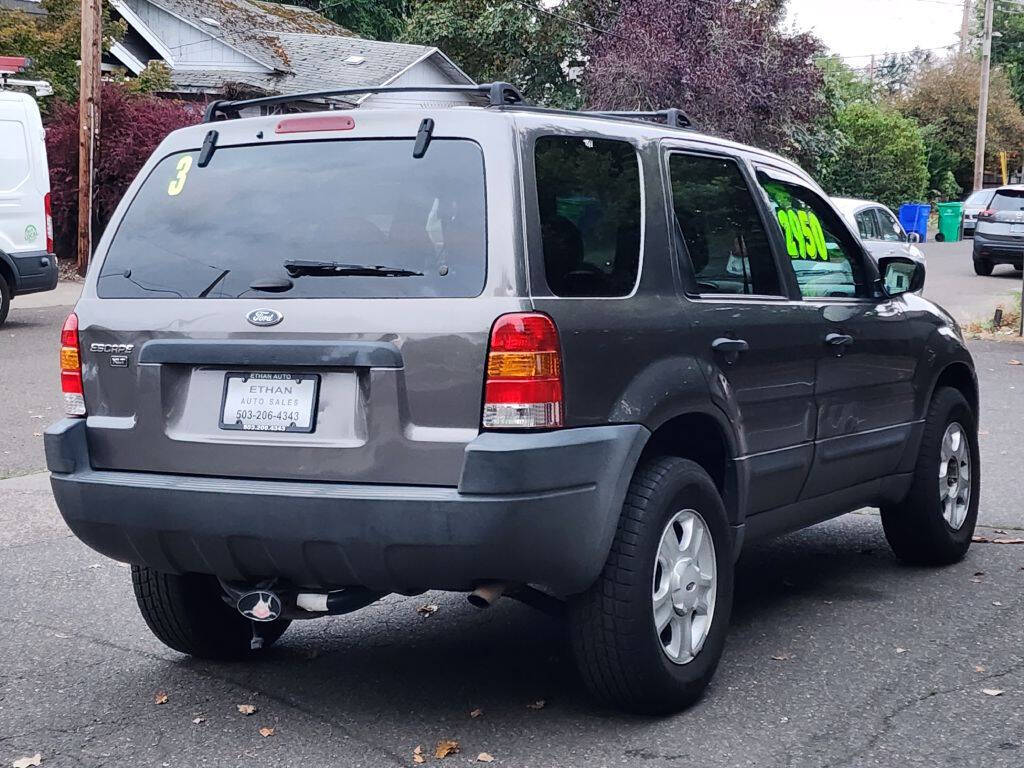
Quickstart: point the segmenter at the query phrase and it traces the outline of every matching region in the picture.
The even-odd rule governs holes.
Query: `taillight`
[[[541,313],[514,313],[500,316],[492,327],[488,354],[482,425],[486,429],[528,429],[561,427],[564,422],[564,411],[561,352],[557,330],[551,318]]]
[[[978,219],[986,218],[987,219],[994,216],[998,212],[993,209],[987,209],[979,212]]]
[[[61,386],[64,398],[66,414],[72,416],[81,416],[86,414],[86,410],[83,392],[81,362],[78,335],[78,319],[76,313],[71,313],[64,324],[61,333],[60,368]]]
[[[46,234],[46,245],[47,253],[54,253],[53,224],[51,199],[51,195],[48,191],[44,197],[45,230]]]

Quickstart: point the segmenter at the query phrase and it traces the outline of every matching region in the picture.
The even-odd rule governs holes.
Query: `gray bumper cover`
[[[324,588],[361,585],[377,591],[415,592],[427,589],[469,589],[481,580],[505,580],[543,585],[562,596],[582,591],[593,582],[605,562],[631,475],[649,434],[641,425],[622,425],[572,429],[536,434],[482,434],[467,446],[459,487],[393,486],[253,480],[93,470],[90,466],[84,419],[64,419],[46,430],[45,447],[55,499],[69,527],[85,544],[110,557],[173,573],[202,572],[241,582],[278,577],[301,587]]]

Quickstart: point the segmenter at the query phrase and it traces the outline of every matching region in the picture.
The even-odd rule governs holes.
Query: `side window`
[[[873,213],[872,209],[867,209],[856,213],[855,218],[860,236],[864,239],[871,240],[878,240],[882,239],[877,220]]]
[[[677,237],[681,235],[699,293],[728,294],[781,295],[780,280],[767,235],[751,192],[736,162],[723,158],[673,153],[669,162]]]
[[[888,211],[882,208],[875,208],[874,210],[879,220],[881,232],[881,239],[890,242],[908,242],[908,237],[896,218]]]
[[[15,189],[29,176],[29,159],[24,130],[21,123],[5,120],[0,120],[0,191],[11,191]]]
[[[758,179],[772,206],[776,222],[780,228],[803,297],[866,297],[871,295],[861,260],[861,249],[833,209],[816,194],[804,186],[785,182],[759,171]]]
[[[642,217],[639,164],[634,146],[624,141],[556,136],[538,137],[535,149],[536,185],[540,215],[545,273],[550,290],[557,296],[626,296],[632,292],[638,276]]]

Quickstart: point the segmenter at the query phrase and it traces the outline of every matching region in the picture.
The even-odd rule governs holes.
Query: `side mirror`
[[[909,243],[919,243],[921,239],[920,236],[917,232],[912,232],[907,235]]]
[[[926,272],[924,264],[904,256],[887,256],[879,258],[878,263],[883,289],[886,295],[891,297],[906,293],[919,291],[924,287]]]

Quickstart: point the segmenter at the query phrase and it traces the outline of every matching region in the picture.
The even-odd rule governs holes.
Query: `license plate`
[[[296,374],[272,372],[230,372],[225,374],[225,380],[219,425],[220,429],[269,432],[314,432],[320,376],[315,374]]]

